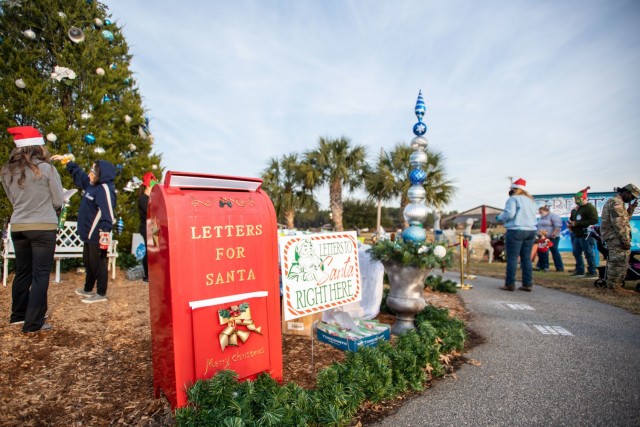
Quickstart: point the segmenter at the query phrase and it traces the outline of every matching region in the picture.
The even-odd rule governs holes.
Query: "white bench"
[[[75,258],[82,258],[84,245],[77,233],[77,222],[73,221],[66,221],[63,229],[58,230],[54,258],[56,263],[55,278],[56,283],[60,283],[60,264],[62,259]],[[8,271],[8,259],[15,259],[15,251],[11,237],[10,223],[7,228],[6,236],[3,240],[3,247],[2,251],[3,263],[3,285],[6,286]],[[112,273],[112,279],[116,278],[116,259],[118,256],[117,249],[118,241],[112,239],[107,253],[108,261],[108,268]]]

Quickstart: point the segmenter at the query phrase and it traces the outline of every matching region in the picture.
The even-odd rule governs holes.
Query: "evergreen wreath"
[[[445,248],[444,246],[434,242],[422,242],[418,243],[411,241],[406,241],[398,240],[380,240],[366,251],[375,259],[384,262],[394,262],[406,266],[412,266],[420,269],[447,268],[451,266],[453,256],[452,251]],[[438,247],[442,248],[447,252],[442,256],[437,256],[442,253],[442,249],[435,249]]]

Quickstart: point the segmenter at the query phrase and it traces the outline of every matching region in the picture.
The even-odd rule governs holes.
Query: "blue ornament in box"
[[[96,138],[92,133],[88,133],[90,134],[85,135],[83,139],[88,144],[93,144],[96,142]]]
[[[424,242],[426,239],[426,231],[421,226],[412,225],[402,231],[402,239],[406,242],[410,241],[418,243],[419,242]]]
[[[125,78],[124,80],[124,84],[128,86],[129,84],[130,86],[131,82],[130,78]]]
[[[114,70],[117,69],[117,65],[116,63],[112,63],[110,66],[110,68]]]
[[[423,170],[417,168],[412,170],[411,170],[409,174],[409,178],[412,185],[419,185],[423,184],[426,179],[427,175]]]
[[[112,32],[108,30],[103,30],[101,33],[102,37],[110,42],[114,41],[114,36]]]
[[[413,127],[413,131],[414,135],[419,136],[420,136],[424,135],[427,131],[427,126],[425,123],[418,121]]]
[[[120,216],[116,224],[116,229],[118,233],[119,234],[121,234],[123,232],[124,228],[124,223],[121,217]]]
[[[111,100],[111,99],[108,94],[105,94],[102,99],[102,102],[105,103],[110,102]]]

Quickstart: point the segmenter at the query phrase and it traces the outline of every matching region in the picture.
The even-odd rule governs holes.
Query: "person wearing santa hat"
[[[509,198],[502,213],[497,216],[497,220],[504,223],[506,229],[505,248],[507,260],[505,285],[499,288],[508,291],[513,291],[515,287],[518,256],[520,259],[522,274],[522,285],[519,290],[531,292],[533,284],[533,270],[531,258],[531,253],[536,237],[537,230],[536,205],[533,198],[526,190],[526,181],[520,178],[512,183],[509,192]]]
[[[15,325],[22,325],[22,332],[33,332],[51,330],[52,326],[45,322],[48,305],[48,292],[50,272],[53,264],[56,242],[58,221],[56,210],[61,209],[64,202],[61,180],[56,168],[49,163],[49,155],[40,132],[32,126],[21,126],[7,129],[8,133],[13,135],[15,147],[10,153],[8,162],[2,167],[1,174],[2,185],[13,208],[10,221],[11,235],[16,257],[16,270],[12,286],[12,307],[9,322]]]
[[[148,282],[148,262],[146,242],[147,242],[147,225],[146,227],[147,211],[149,197],[152,187],[157,183],[157,179],[152,172],[146,172],[143,176],[142,184],[138,191],[138,208],[140,224],[139,227],[139,232],[143,238],[145,249],[145,253],[142,260],[144,272],[143,281]]]
[[[598,277],[596,270],[596,243],[594,238],[590,236],[587,230],[589,226],[597,224],[599,219],[596,207],[587,201],[589,186],[574,194],[574,200],[577,206],[571,211],[568,226],[573,234],[572,245],[572,252],[576,262],[575,272],[571,274],[572,277],[589,279],[597,279]],[[587,263],[587,271],[585,276],[585,263],[583,259],[583,253]]]

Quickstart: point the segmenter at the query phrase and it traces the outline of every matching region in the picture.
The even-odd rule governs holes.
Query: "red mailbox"
[[[280,325],[280,304],[276,215],[270,199],[260,188],[262,181],[257,179],[177,172],[167,172],[164,183],[154,186],[150,198],[147,221],[149,274],[149,289],[155,397],[163,390],[173,408],[184,406],[187,400],[185,391],[195,380],[209,378],[222,368],[236,371],[241,379],[252,379],[262,372],[267,372],[278,381],[282,380],[282,341]]]

